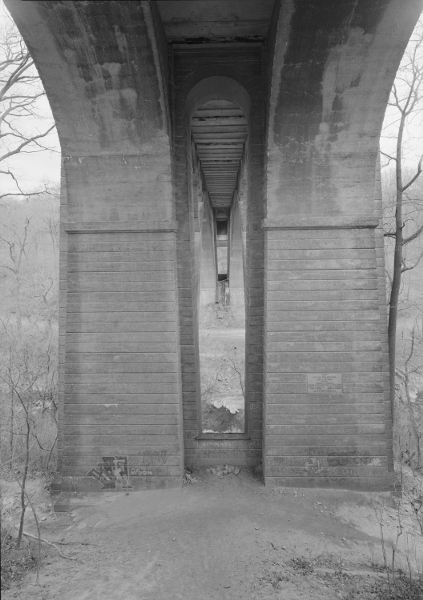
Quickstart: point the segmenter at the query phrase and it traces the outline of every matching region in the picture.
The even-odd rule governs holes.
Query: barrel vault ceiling
[[[198,45],[210,43],[226,44],[232,42],[255,42],[265,40],[268,34],[274,2],[274,0],[166,0],[156,2],[167,40],[171,44],[191,45],[193,53]],[[196,110],[191,119],[191,133],[211,204],[216,210],[227,211],[231,205],[237,183],[247,135],[247,120],[240,107],[222,99],[209,102]]]
[[[204,178],[210,202],[215,209],[228,209],[232,202],[234,192],[237,186],[239,172],[244,151],[247,134],[247,121],[241,109],[227,100],[213,100],[198,108],[194,113],[191,120],[191,133]]]

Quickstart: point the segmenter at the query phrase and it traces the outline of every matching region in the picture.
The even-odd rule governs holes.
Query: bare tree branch
[[[416,239],[422,234],[423,230],[423,225],[422,225],[412,234],[409,236],[403,239],[403,245],[404,245],[408,244]]]
[[[405,263],[402,264],[404,265],[401,269],[401,273],[414,269],[420,262],[423,257],[423,251],[422,251],[414,263],[410,265],[405,265]]]
[[[401,191],[404,192],[416,181],[421,174],[422,172],[422,168],[423,156],[422,154],[418,163],[417,170],[415,174],[408,182],[408,183],[403,186]]]
[[[19,153],[27,146],[32,143],[36,142],[36,140],[43,138],[49,134],[55,127],[53,124],[49,129],[42,133],[28,138],[23,141],[20,145],[5,153],[4,155],[0,156],[0,162],[1,162]]]
[[[45,93],[31,57],[20,35],[11,20],[2,33],[2,40],[0,40],[0,137],[2,141],[2,152],[0,156],[0,163],[3,167],[0,174],[9,177],[10,191],[4,185],[0,198],[10,196],[29,195],[21,184],[13,166],[13,159],[20,154],[55,150],[42,143],[56,127],[50,120],[46,128],[40,131],[39,120],[37,128],[35,119],[39,117],[41,106],[38,102],[45,97]],[[30,194],[34,195],[41,193],[37,191]]]

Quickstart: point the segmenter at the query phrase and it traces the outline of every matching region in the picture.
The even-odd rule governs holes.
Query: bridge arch
[[[211,76],[203,79],[193,86],[187,95],[186,102],[186,112],[189,119],[193,111],[199,106],[211,100],[226,100],[239,105],[247,118],[250,112],[251,101],[247,90],[235,78],[224,76]]]
[[[273,484],[335,485],[366,488],[391,486],[392,456],[388,392],[383,272],[383,242],[380,226],[380,193],[375,175],[378,140],[386,101],[402,54],[421,9],[421,0],[338,1],[212,2],[218,16],[199,11],[197,2],[31,2],[8,0],[7,4],[31,52],[46,89],[58,127],[63,153],[62,291],[61,456],[63,473],[89,487],[96,485],[89,472],[110,470],[106,459],[126,457],[126,473],[136,485],[147,487],[180,484],[184,466],[229,463],[264,467],[264,481]],[[196,206],[193,193],[190,120],[202,103],[220,99],[240,105],[249,123],[244,183],[248,195],[244,206],[246,283],[248,432],[237,439],[201,439],[198,430],[198,342],[196,331]],[[179,19],[172,12],[181,4]]]
[[[182,386],[183,404],[191,407],[188,418],[184,420],[185,460],[188,467],[224,464],[255,466],[259,465],[262,439],[260,375],[261,353],[259,344],[262,328],[262,318],[249,319],[249,313],[262,310],[262,288],[263,260],[261,221],[262,213],[263,177],[264,94],[265,82],[259,69],[260,49],[257,45],[241,49],[234,65],[221,64],[226,48],[204,49],[201,65],[194,67],[192,57],[176,45],[173,49],[175,88],[172,111],[178,143],[174,153],[175,190],[178,232],[185,255],[189,252],[195,257],[183,272],[190,274],[195,286],[192,295],[192,311],[188,327],[193,331],[192,344],[189,351],[196,357],[194,395],[188,385]],[[196,257],[204,256],[199,246],[206,238],[206,229],[202,237],[195,200],[192,204],[193,195],[200,194],[204,217],[207,206],[213,207],[209,215],[215,222],[219,203],[218,219],[220,223],[229,222],[229,237],[235,244],[229,246],[229,284],[232,306],[238,305],[237,313],[246,324],[245,342],[245,414],[243,427],[231,433],[219,432],[204,434],[202,430],[200,369],[198,332],[202,299],[210,304],[214,294],[212,286],[216,286],[217,270],[216,260],[208,265],[210,286],[205,290],[205,265],[196,264]],[[217,158],[204,155],[205,147],[200,145],[200,153],[203,157],[203,169],[195,140],[196,132],[201,136],[202,112],[220,119],[224,113],[231,114],[232,123],[225,134],[221,127],[209,128],[209,139],[214,138],[213,144],[219,145],[219,135],[231,139],[231,150],[215,150],[226,154]],[[192,370],[189,360],[184,360],[185,347],[181,352],[182,372]],[[254,66],[254,71],[241,63],[245,54]],[[224,165],[225,158],[234,163],[230,172]],[[205,175],[204,161],[214,162]],[[190,77],[181,77],[185,69],[190,69]],[[256,116],[254,120],[250,118],[253,110]],[[211,231],[211,238],[216,239],[215,232]],[[186,197],[192,198],[187,206]]]
[[[246,90],[234,78],[213,76],[200,80],[188,93],[186,103],[188,138],[191,142],[191,190],[199,188],[198,202],[194,197],[194,219],[199,221],[195,228],[198,288],[199,370],[200,374],[199,411],[200,418],[199,427],[200,435],[212,434],[215,440],[218,434],[246,434],[248,429],[248,414],[244,388],[245,374],[245,282],[246,251],[245,242],[248,190],[245,184],[247,165],[250,98]]]

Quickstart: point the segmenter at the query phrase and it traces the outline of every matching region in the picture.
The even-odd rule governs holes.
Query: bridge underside
[[[61,223],[60,390],[59,458],[63,484],[88,489],[181,485],[184,468],[221,464],[262,468],[265,484],[383,489],[391,486],[392,454],[380,189],[378,182],[378,140],[387,99],[399,62],[420,11],[420,0],[274,0],[119,2],[10,1],[6,2],[36,62],[55,117],[63,154]],[[245,433],[210,434],[202,433],[198,330],[200,306],[218,301],[217,232],[225,227],[229,233],[229,291],[245,305]]]

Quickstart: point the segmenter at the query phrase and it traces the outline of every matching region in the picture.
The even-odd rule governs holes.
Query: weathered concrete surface
[[[381,122],[396,68],[421,7],[420,2],[295,2],[281,2],[275,34],[270,89],[268,140],[265,287],[265,433],[264,470],[266,482],[294,484],[305,477],[308,484],[315,485],[382,487],[389,485],[389,469],[391,465],[391,421],[388,392],[386,318],[380,224],[381,215],[380,194],[375,178]]]
[[[12,2],[11,10],[28,44],[45,85],[58,128],[63,157],[63,185],[61,245],[61,392],[59,456],[63,485],[83,485],[93,489],[121,487],[130,481],[132,486],[180,485],[183,470],[178,311],[176,272],[175,210],[173,205],[166,67],[167,58],[157,17],[148,3]]]
[[[238,201],[234,201],[231,211],[230,222],[229,251],[229,286],[231,307],[236,318],[238,318],[240,323],[245,323],[245,292],[244,269],[244,250],[242,236],[241,210]]]
[[[217,268],[216,260],[215,221],[213,211],[207,198],[205,198],[203,204],[201,228],[201,237],[200,260],[199,270],[200,286],[199,309],[208,305],[216,302]]]
[[[382,232],[380,228],[380,194],[376,172],[379,134],[388,95],[400,58],[421,8],[421,0],[285,0],[281,2],[213,2],[201,11],[197,2],[97,2],[7,2],[30,50],[44,83],[57,124],[63,155],[60,330],[60,455],[62,474],[96,487],[132,485],[151,486],[180,484],[184,459],[187,464],[259,464],[263,457],[266,482],[358,487],[387,487],[392,459],[388,391]],[[246,402],[248,429],[245,439],[200,440],[198,322],[200,224],[204,181],[193,158],[189,125],[194,110],[206,101],[222,99],[236,104],[248,120],[248,135],[238,181],[244,249],[246,321]]]
[[[189,42],[205,40],[218,42],[236,39],[245,41],[249,40],[254,41],[266,37],[273,8],[274,0],[230,0],[209,0],[205,2],[178,0],[177,4],[172,0],[159,0],[157,3],[167,38],[171,41],[185,41]]]
[[[287,216],[298,215],[320,218],[343,215],[353,217],[380,216],[375,179],[376,160],[381,126],[390,89],[405,46],[422,7],[420,0],[378,0],[374,2],[344,0],[324,3],[289,0],[281,3],[276,33],[271,76],[268,141],[267,217],[273,221]]]

